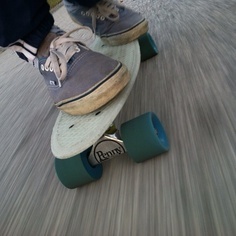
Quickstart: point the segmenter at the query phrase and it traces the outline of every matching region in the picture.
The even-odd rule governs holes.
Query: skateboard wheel
[[[87,157],[88,157],[90,149],[87,149],[87,150],[73,157],[66,159],[61,159],[55,158],[55,167],[57,175],[62,184],[66,187],[70,189],[73,189],[89,183],[101,178],[103,170],[102,165],[100,164],[95,166],[91,166],[89,162]]]
[[[141,61],[144,61],[149,59],[157,55],[158,53],[158,49],[153,39],[149,33],[146,33],[138,38],[138,40],[140,48],[141,57]]]
[[[121,133],[121,137],[123,141],[128,154],[135,162],[139,163],[154,157],[169,150],[169,142],[163,127],[161,123],[155,114],[151,112],[149,112],[122,124],[120,129]]]

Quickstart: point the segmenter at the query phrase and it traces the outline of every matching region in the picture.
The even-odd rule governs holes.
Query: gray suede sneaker
[[[116,96],[127,84],[129,82],[130,76],[127,69],[123,64],[104,55],[91,50],[80,41],[86,40],[84,34],[81,33],[82,40],[72,38],[70,36],[75,30],[58,36],[54,33],[49,33],[39,49],[36,58],[28,52],[30,47],[21,41],[21,46],[17,45],[11,48],[16,51],[22,53],[26,56],[28,61],[38,67],[40,72],[43,76],[50,94],[57,108],[71,115],[83,115],[94,111],[104,105]],[[76,30],[86,30],[93,36],[93,34],[88,27],[82,27]]]
[[[110,45],[119,45],[128,43],[138,38],[144,34],[148,31],[148,23],[142,16],[142,15],[130,9],[123,6],[112,0],[102,0],[93,7],[91,8],[85,7],[80,5],[76,3],[71,3],[66,0],[63,0],[66,8],[73,21],[81,25],[87,26],[91,28],[94,32]]]
[[[50,56],[46,58],[45,57],[39,58],[39,69],[44,78],[51,96],[53,99],[56,106],[63,111],[72,115],[77,115],[86,114],[96,110],[107,103],[119,93],[127,84],[130,78],[127,68],[121,63],[106,56],[88,49],[84,44],[68,36],[72,33],[70,32],[53,40],[50,47]]]

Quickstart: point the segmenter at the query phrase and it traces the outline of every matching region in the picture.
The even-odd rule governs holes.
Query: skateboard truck
[[[135,162],[140,163],[157,156],[169,150],[169,143],[164,129],[161,123],[155,114],[151,112],[149,112],[124,123],[121,126],[119,133],[113,125],[92,147],[77,155],[67,159],[61,159],[55,158],[55,166],[58,177],[64,186],[71,189],[76,188],[94,181],[100,179],[102,175],[103,168],[101,163],[114,157],[127,153]]]
[[[103,162],[113,158],[117,156],[119,156],[127,152],[125,148],[124,144],[120,137],[118,130],[116,129],[114,125],[112,125],[108,130],[93,146],[89,155],[88,159],[89,163],[93,166],[97,165]],[[111,134],[111,130],[116,132],[112,133]]]
[[[168,151],[169,147],[169,143],[165,132],[163,127],[161,123],[155,114],[151,112],[149,112],[142,115],[124,123],[121,126],[120,133],[113,124],[105,133],[92,147],[90,152],[88,158],[89,163],[93,166],[100,164],[103,162],[126,153],[136,162],[138,163],[154,157],[164,152]]]

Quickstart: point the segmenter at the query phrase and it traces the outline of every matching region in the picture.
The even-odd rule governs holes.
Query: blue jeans
[[[16,0],[12,1],[6,0],[0,0],[0,47],[6,47],[11,44],[20,39],[21,39],[33,47],[38,48],[41,43],[46,36],[48,34],[54,23],[54,19],[49,10],[49,6],[46,0]],[[95,4],[100,0],[67,0],[71,2],[76,2],[82,5],[90,7]]]

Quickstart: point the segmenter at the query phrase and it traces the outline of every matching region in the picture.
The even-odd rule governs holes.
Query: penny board
[[[66,159],[74,156],[82,152],[93,145],[105,132],[114,121],[120,111],[125,103],[130,93],[136,79],[140,65],[140,51],[139,44],[137,40],[125,45],[117,46],[110,46],[105,44],[98,36],[90,47],[93,50],[101,53],[120,61],[126,65],[131,75],[131,79],[127,86],[112,100],[107,104],[96,111],[86,115],[72,116],[61,111],[60,111],[53,128],[51,139],[51,149],[54,156],[60,159]]]

